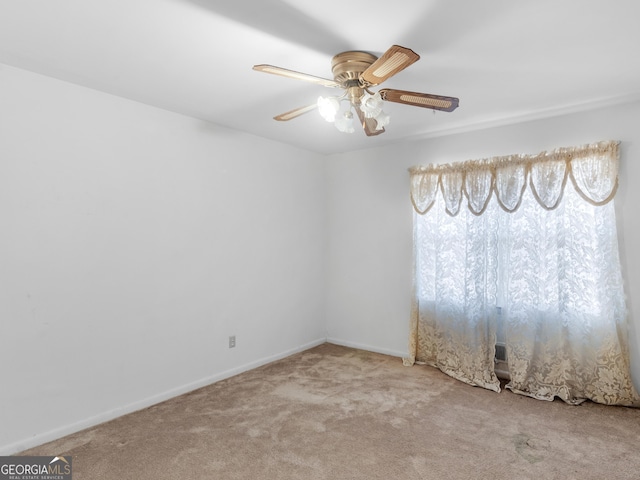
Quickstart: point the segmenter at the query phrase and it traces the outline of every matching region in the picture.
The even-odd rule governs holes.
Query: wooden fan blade
[[[382,89],[379,92],[383,100],[415,106],[450,112],[456,109],[459,105],[459,98],[406,91],[391,89]]]
[[[275,116],[274,119],[278,121],[287,121],[297,117],[301,115],[317,108],[317,103],[302,107],[300,107],[282,114]]]
[[[340,84],[332,80],[286,69],[270,65],[263,64],[259,65],[254,65],[253,69],[261,72],[273,74],[295,79],[302,80],[325,86],[335,88],[343,88]]]
[[[356,111],[364,131],[367,136],[375,136],[385,132],[384,126],[381,130],[376,130],[377,124],[375,118],[367,118],[357,104],[354,108]]]
[[[414,52],[410,49],[397,45],[393,45],[379,58],[364,71],[360,76],[360,81],[366,86],[378,85],[420,59],[419,55]]]

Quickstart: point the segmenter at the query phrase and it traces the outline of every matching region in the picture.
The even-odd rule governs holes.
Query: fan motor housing
[[[357,80],[366,69],[377,60],[376,56],[367,52],[359,51],[348,51],[335,55],[332,60],[332,72],[334,76],[334,80],[338,83],[342,84],[345,88],[349,86],[350,81]]]

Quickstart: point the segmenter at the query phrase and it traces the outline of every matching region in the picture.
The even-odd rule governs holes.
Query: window
[[[613,198],[617,184],[618,143],[608,142],[529,156],[513,156],[448,165],[434,165],[411,169],[412,199],[414,206],[415,290],[408,364],[418,361],[433,365],[450,375],[468,383],[499,391],[501,387],[494,370],[495,345],[499,331],[504,338],[511,381],[506,386],[515,392],[550,401],[557,396],[572,404],[588,398],[603,403],[635,404],[639,401],[629,376],[624,297],[618,252]]]

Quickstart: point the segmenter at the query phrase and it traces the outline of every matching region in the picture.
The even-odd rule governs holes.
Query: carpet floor
[[[306,351],[24,452],[23,455],[73,455],[73,480],[254,479],[303,480],[326,479],[582,479],[640,479],[640,409],[605,406],[588,402],[573,407],[560,401],[546,402],[503,391],[499,394],[463,384],[428,366],[404,367],[399,358],[328,344]]]

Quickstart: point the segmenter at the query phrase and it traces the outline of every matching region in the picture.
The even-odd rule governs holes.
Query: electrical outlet
[[[229,348],[234,348],[236,345],[236,337],[234,334],[233,336],[229,336]]]

